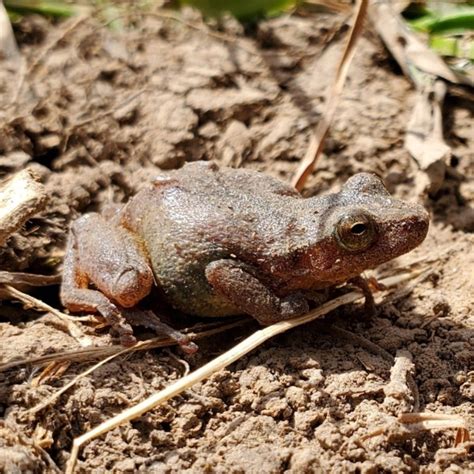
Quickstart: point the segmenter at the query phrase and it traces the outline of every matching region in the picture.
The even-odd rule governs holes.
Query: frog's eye
[[[373,218],[369,215],[361,211],[355,211],[355,212],[344,214],[337,223],[335,229],[335,235],[340,246],[349,251],[361,251],[367,249],[375,241],[376,235],[376,227]]]

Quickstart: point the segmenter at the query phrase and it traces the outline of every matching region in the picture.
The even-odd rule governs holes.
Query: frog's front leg
[[[244,313],[251,315],[262,324],[266,325],[301,315],[308,311],[308,303],[302,296],[294,295],[283,298],[278,297],[258,279],[256,270],[248,266],[229,259],[223,259],[209,263],[205,270],[206,278],[216,292],[225,298],[238,308]]]
[[[109,222],[97,214],[89,214],[80,218],[72,225],[67,244],[60,296],[63,305],[73,312],[85,311],[98,312],[109,321],[125,346],[135,343],[132,327],[126,322],[117,305],[127,308],[134,306],[150,292],[153,282],[153,274],[138,243],[128,231]],[[88,288],[91,283],[96,289]]]

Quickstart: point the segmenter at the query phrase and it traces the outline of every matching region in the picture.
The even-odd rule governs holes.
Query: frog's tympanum
[[[157,178],[152,185],[138,193],[110,219],[95,213],[84,215],[73,223],[67,246],[61,292],[62,303],[71,311],[91,311],[101,313],[120,334],[123,342],[129,344],[134,341],[132,330],[123,318],[161,330],[159,320],[149,312],[144,315],[132,309],[157,285],[171,306],[186,313],[206,317],[249,314],[264,325],[300,315],[309,309],[305,293],[339,284],[358,277],[362,272],[407,252],[420,244],[426,236],[429,221],[428,214],[422,206],[393,199],[377,176],[365,173],[357,174],[347,181],[338,193],[304,199],[293,187],[261,173],[249,170],[224,168],[208,162],[196,162]],[[190,352],[193,348],[182,335],[171,333]]]

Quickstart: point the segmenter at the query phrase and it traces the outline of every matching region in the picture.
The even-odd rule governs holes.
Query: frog
[[[104,316],[125,346],[135,343],[132,325],[139,324],[166,333],[191,354],[197,347],[186,336],[163,323],[155,313],[136,309],[155,286],[166,303],[176,310],[196,317],[222,317],[246,314],[254,318],[263,326],[302,315],[308,311],[312,293],[351,282],[361,287],[367,301],[373,301],[369,284],[360,276],[365,272],[410,251],[423,242],[429,228],[429,214],[421,204],[408,202],[393,197],[376,174],[361,172],[350,177],[337,192],[306,198],[292,186],[259,171],[221,166],[211,160],[186,163],[181,169],[161,173],[149,184],[110,214],[88,213],[73,222],[67,239],[60,296],[63,305],[71,312],[94,312]]]

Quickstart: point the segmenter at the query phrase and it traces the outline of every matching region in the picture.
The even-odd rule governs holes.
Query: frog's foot
[[[319,289],[317,290],[304,290],[302,293],[305,298],[309,301],[310,301],[317,307],[318,307],[325,303],[329,300],[330,294],[329,290],[327,289]]]
[[[289,319],[303,315],[309,311],[309,306],[307,300],[300,294],[294,294],[281,299],[280,308],[281,313],[276,321],[281,320]],[[275,322],[275,320],[271,320],[270,323],[263,322],[262,324],[268,324]]]
[[[282,298],[273,293],[258,277],[256,269],[232,260],[223,259],[209,263],[206,269],[206,278],[216,292],[237,307],[241,311],[252,316],[262,325],[268,325],[279,321],[293,318],[301,315],[308,311],[309,307],[305,298],[298,294]]]
[[[198,346],[193,342],[189,340],[189,337],[179,331],[164,323],[153,312],[148,310],[144,311],[138,309],[122,308],[121,311],[123,315],[130,324],[137,325],[153,330],[158,334],[162,334],[177,342],[186,354],[193,354],[198,350]]]
[[[380,284],[373,276],[367,279],[359,275],[359,276],[352,278],[347,282],[359,288],[362,292],[365,298],[365,304],[364,302],[365,311],[368,316],[375,316],[377,313],[377,309],[373,295],[372,291],[380,291],[385,289],[384,285]]]

